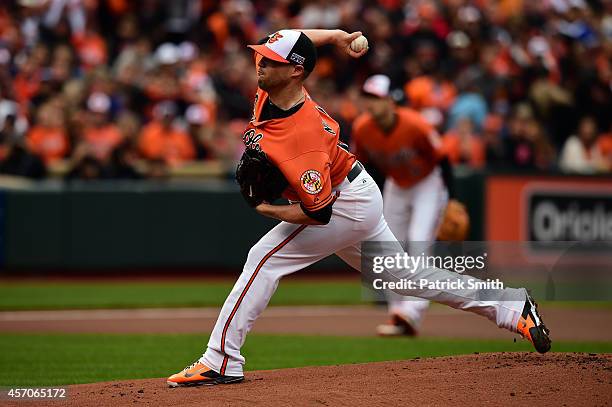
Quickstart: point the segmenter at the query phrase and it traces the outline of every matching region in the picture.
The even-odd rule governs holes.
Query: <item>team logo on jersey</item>
[[[247,149],[248,148],[260,150],[261,150],[261,148],[259,144],[259,141],[263,138],[263,134],[261,133],[256,133],[255,129],[248,129],[243,135],[243,141]]]
[[[321,173],[315,170],[306,170],[302,175],[300,179],[303,188],[307,193],[312,194],[317,194],[322,190],[323,186],[323,181]]]

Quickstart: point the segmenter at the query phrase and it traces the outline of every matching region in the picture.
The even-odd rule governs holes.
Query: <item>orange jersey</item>
[[[452,164],[466,163],[474,168],[482,168],[486,162],[486,150],[483,141],[478,137],[474,135],[470,135],[467,139],[463,140],[459,135],[453,132],[448,132],[442,139],[442,145],[441,149]]]
[[[390,133],[385,133],[378,125],[370,114],[366,113],[359,116],[354,123],[352,136],[357,156],[361,161],[369,161],[394,180],[400,186],[406,188],[415,184],[430,174],[440,159],[439,155],[430,138],[434,130],[419,113],[411,109],[398,107],[396,111],[396,122]]]
[[[263,150],[274,165],[278,167],[290,184],[283,196],[289,200],[300,201],[306,210],[313,211],[321,209],[333,201],[332,189],[344,180],[356,159],[354,155],[348,152],[347,146],[339,142],[339,125],[319,106],[307,94],[304,103],[299,110],[288,117],[260,121],[263,105],[268,102],[268,93],[258,88],[255,99],[253,116],[246,129],[243,138],[246,148],[255,148]]]
[[[47,163],[63,158],[68,151],[69,145],[68,138],[65,131],[61,128],[48,128],[41,126],[34,126],[28,133],[27,138],[27,142],[32,152],[38,155]]]
[[[195,159],[195,149],[192,142],[187,133],[174,128],[165,130],[161,124],[157,122],[151,122],[142,129],[139,141],[139,149],[144,158],[151,159],[162,159],[166,162],[173,165],[179,164],[183,162]]]
[[[98,128],[92,127],[84,130],[84,139],[91,149],[94,156],[98,159],[103,161],[109,158],[113,149],[119,145],[123,141],[123,137],[117,127],[113,124],[109,124]]]
[[[606,134],[602,134],[599,138],[597,144],[598,145],[601,152],[604,157],[608,157],[611,161],[612,159],[612,133],[608,133]]]
[[[456,96],[456,90],[453,84],[449,82],[436,83],[433,79],[427,76],[422,76],[414,79],[405,84],[404,90],[410,101],[411,107],[417,110],[431,107],[435,107],[445,111],[449,109]]]

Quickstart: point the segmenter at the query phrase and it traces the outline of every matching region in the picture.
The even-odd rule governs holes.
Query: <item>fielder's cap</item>
[[[270,36],[264,44],[254,45],[247,46],[264,57],[278,62],[295,64],[296,65],[302,65],[306,71],[311,72],[315,67],[317,56],[315,47],[311,40],[302,32],[294,30],[280,30]]]
[[[371,95],[383,98],[389,96],[390,92],[390,85],[391,83],[390,78],[385,75],[378,74],[370,77],[366,80],[362,88],[362,92],[367,95]]]

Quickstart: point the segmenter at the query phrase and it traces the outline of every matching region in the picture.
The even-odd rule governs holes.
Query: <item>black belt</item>
[[[362,164],[358,161],[356,161],[355,164],[349,172],[346,178],[348,179],[349,183],[354,181],[364,168]]]

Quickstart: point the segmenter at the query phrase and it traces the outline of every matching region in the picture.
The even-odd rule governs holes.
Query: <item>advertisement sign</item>
[[[612,180],[603,178],[589,178],[538,176],[489,176],[486,181],[485,204],[485,235],[487,240],[504,241],[560,242],[565,241],[590,242],[603,242],[612,241]]]
[[[576,241],[583,242],[612,242],[612,193],[607,194],[599,189],[591,190],[587,189],[559,190],[543,185],[532,190],[526,197],[526,226],[528,240],[538,242]]]

